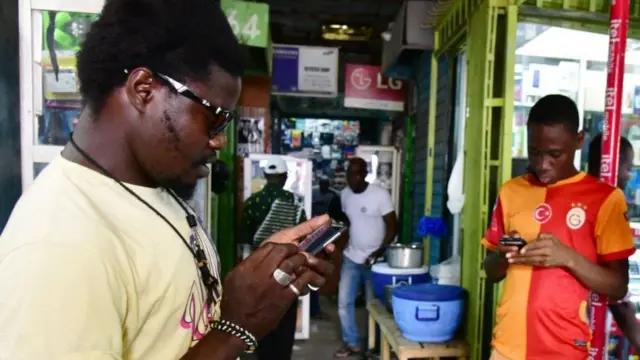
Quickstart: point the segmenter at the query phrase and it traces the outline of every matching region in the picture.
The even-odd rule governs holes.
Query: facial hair
[[[163,178],[157,179],[158,184],[163,188],[170,190],[183,200],[188,201],[192,199],[197,185],[197,181],[187,182],[178,175],[172,178]],[[173,150],[182,156],[184,155],[180,149],[179,145],[181,141],[176,129],[173,124],[173,119],[166,110],[163,113],[163,122],[167,133],[167,137],[171,143]],[[200,160],[193,163],[191,167],[196,168],[202,164],[204,160]]]
[[[195,190],[197,186],[197,182],[191,184],[183,182],[177,179],[172,180],[164,180],[160,183],[162,187],[171,191],[177,196],[182,199],[186,201],[190,201],[193,197],[195,193]]]

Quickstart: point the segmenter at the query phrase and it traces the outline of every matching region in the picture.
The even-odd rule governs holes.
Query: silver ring
[[[314,287],[310,285],[307,285],[310,290],[313,291],[318,291],[319,289],[318,287]]]
[[[292,282],[293,278],[290,274],[288,274],[280,269],[278,267],[273,273],[273,277],[280,285],[285,286],[289,285]]]
[[[300,296],[301,294],[299,290],[291,283],[287,286],[291,289],[291,290],[296,296]]]

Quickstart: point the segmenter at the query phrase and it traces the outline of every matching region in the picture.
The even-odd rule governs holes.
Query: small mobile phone
[[[331,224],[327,224],[317,229],[306,237],[299,245],[299,249],[312,255],[315,255],[322,251],[326,246],[336,241],[341,235],[345,233],[348,227],[340,223],[332,221]]]
[[[527,244],[525,240],[519,237],[505,237],[501,239],[500,240],[500,245],[505,246],[517,247],[519,252],[519,250],[520,250]]]

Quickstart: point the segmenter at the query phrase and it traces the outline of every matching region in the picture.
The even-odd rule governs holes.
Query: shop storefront
[[[587,171],[587,154],[589,143],[594,136],[602,132],[605,119],[605,102],[604,91],[606,84],[609,39],[607,35],[564,28],[522,22],[518,23],[518,46],[516,52],[512,153],[515,162],[527,157],[526,120],[531,107],[539,98],[548,94],[563,94],[573,99],[578,106],[581,118],[581,126],[585,133],[585,146],[575,160],[577,166],[583,171]],[[640,228],[640,41],[629,39],[627,45],[624,83],[621,112],[621,135],[629,139],[634,149],[632,176],[624,191],[629,207],[629,215],[633,228]],[[630,290],[633,295],[631,300],[638,303],[640,292],[637,265],[640,258],[637,254],[631,257],[630,276]],[[612,345],[612,353],[616,346]]]
[[[589,142],[594,136],[602,131],[604,120],[604,100],[603,92],[606,86],[606,72],[608,48],[608,36],[600,34],[555,27],[548,27],[525,23],[518,23],[518,33],[533,35],[520,44],[516,52],[512,154],[515,159],[527,157],[526,121],[530,107],[541,97],[548,94],[557,93],[569,96],[577,103],[581,116],[581,125],[585,132],[585,149],[576,159],[577,165],[583,170],[587,170],[587,150]],[[621,135],[627,137],[633,145],[635,155],[632,172],[632,179],[624,190],[630,209],[629,214],[633,223],[640,223],[640,41],[630,39],[627,44],[626,61],[621,117]]]
[[[527,1],[519,5],[499,2],[455,2],[444,15],[435,21],[433,68],[439,59],[459,55],[461,48],[468,60],[465,93],[466,123],[464,133],[465,164],[464,191],[467,196],[461,219],[462,284],[470,294],[465,325],[472,359],[487,358],[495,308],[501,286],[488,286],[483,273],[479,271],[486,252],[478,243],[487,227],[489,215],[500,186],[506,180],[523,172],[526,165],[526,120],[529,109],[542,96],[552,93],[561,93],[573,98],[580,109],[582,126],[587,134],[587,144],[593,136],[602,130],[607,72],[609,2],[583,1]],[[636,24],[640,9],[632,4],[625,72],[621,131],[633,144],[636,154],[634,161],[633,178],[625,190],[634,227],[640,221],[638,167],[640,111],[640,73],[638,31]],[[581,169],[586,170],[586,145],[575,161]],[[431,78],[433,90],[446,79],[436,76]],[[459,94],[461,84],[457,81],[454,93]],[[632,258],[632,291],[635,266]],[[436,113],[440,110],[437,106],[429,111]]]

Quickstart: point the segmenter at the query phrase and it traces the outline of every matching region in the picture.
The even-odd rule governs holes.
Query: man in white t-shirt
[[[275,327],[297,296],[307,294],[309,286],[321,287],[332,265],[300,252],[294,242],[330,220],[324,216],[272,235],[259,249],[229,272],[223,285],[218,255],[208,233],[187,203],[193,194],[198,180],[210,174],[207,165],[226,144],[224,130],[235,118],[233,111],[240,95],[244,55],[217,1],[191,0],[187,7],[181,0],[109,0],[86,36],[77,58],[81,95],[86,106],[66,148],[44,170],[18,201],[0,237],[0,360],[234,360],[246,350],[253,351],[255,342]]]
[[[342,338],[345,345],[335,353],[335,357],[342,358],[361,353],[360,341],[360,335],[355,316],[355,301],[362,284],[365,283],[367,295],[371,293],[369,281],[370,275],[370,267],[375,260],[383,254],[385,249],[395,239],[397,228],[397,218],[389,192],[379,187],[366,182],[367,168],[366,162],[360,158],[352,158],[347,169],[347,178],[348,188],[344,189],[341,194],[342,209],[347,216],[350,224],[348,245],[344,251],[339,288],[339,315],[341,324]]]

